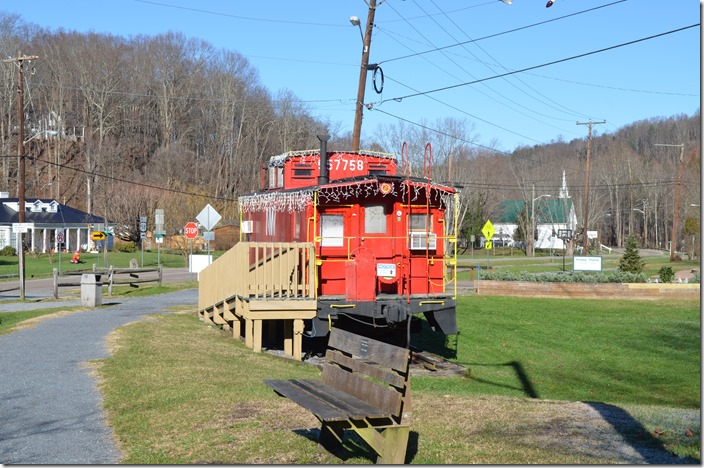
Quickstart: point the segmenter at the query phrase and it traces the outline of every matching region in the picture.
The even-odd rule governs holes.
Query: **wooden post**
[[[253,339],[252,335],[253,331],[253,320],[248,318],[245,318],[245,346],[251,349],[253,345]]]
[[[58,270],[57,268],[53,268],[53,297],[54,299],[58,299]]]
[[[259,353],[262,351],[262,325],[263,320],[259,319],[255,319],[257,320],[253,320],[253,336],[252,351]]]
[[[298,360],[302,360],[302,340],[304,329],[304,321],[300,319],[293,319],[293,355],[294,359]]]
[[[114,275],[114,270],[112,265],[111,265],[108,270],[108,295],[112,297],[112,291]]]

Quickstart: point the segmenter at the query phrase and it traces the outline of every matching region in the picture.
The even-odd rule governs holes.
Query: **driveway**
[[[152,314],[164,313],[166,308],[175,305],[195,305],[197,301],[197,288],[155,296],[114,300],[103,297],[103,304],[110,306],[45,320],[35,327],[0,336],[0,464],[114,464],[119,462],[120,454],[111,430],[106,424],[101,406],[101,395],[86,363],[91,360],[107,358],[106,337],[114,329]],[[46,302],[42,307],[55,307],[54,303]]]

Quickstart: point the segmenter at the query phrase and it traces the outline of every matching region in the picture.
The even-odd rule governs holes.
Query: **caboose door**
[[[368,249],[363,247],[354,250],[351,255],[351,259],[345,263],[346,271],[346,299],[354,301],[374,301],[376,298],[376,260],[373,253]]]
[[[346,272],[345,261],[349,259],[350,252],[355,248],[357,243],[356,234],[356,216],[352,216],[352,212],[349,207],[331,206],[324,206],[319,209],[319,241],[316,252],[320,262],[319,275],[320,295],[345,295],[347,291],[346,282]]]

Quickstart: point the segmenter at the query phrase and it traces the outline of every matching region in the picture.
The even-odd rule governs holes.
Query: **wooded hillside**
[[[318,120],[290,91],[272,91],[261,86],[257,70],[237,51],[218,50],[206,42],[173,33],[156,36],[117,37],[108,35],[45,30],[22,22],[15,16],[0,14],[0,52],[3,56],[36,55],[40,59],[24,65],[25,153],[27,157],[26,196],[50,198],[136,228],[140,215],[149,217],[150,229],[155,208],[164,208],[167,234],[177,231],[209,202],[222,214],[225,223],[238,220],[237,196],[259,187],[260,167],[270,156],[293,150],[318,148],[317,133],[331,133],[330,149],[349,149],[351,137],[338,131],[339,123]],[[655,144],[684,145],[678,244],[685,238],[687,250],[699,245],[701,117],[699,109],[695,115],[650,116],[610,134],[600,134],[596,125],[591,146],[588,230],[599,230],[603,244],[621,247],[630,233],[639,237],[643,247],[669,249],[680,148]],[[403,141],[408,141],[414,169],[421,170],[426,142],[433,146],[433,179],[462,186],[463,233],[479,235],[481,227],[501,200],[522,198],[529,204],[533,196],[548,194],[557,198],[564,172],[580,225],[583,224],[587,143],[587,128],[584,138],[520,148],[509,154],[494,150],[478,140],[469,120],[444,119],[423,128],[403,122],[378,129],[363,128],[362,148],[399,153]],[[17,197],[17,68],[15,63],[3,63],[0,90],[0,189]]]

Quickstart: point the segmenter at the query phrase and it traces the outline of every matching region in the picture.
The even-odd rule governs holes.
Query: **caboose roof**
[[[410,178],[394,175],[374,175],[335,180],[327,184],[318,186],[293,189],[274,190],[243,195],[238,198],[240,209],[245,212],[263,211],[269,209],[276,211],[298,211],[307,205],[313,203],[313,195],[316,190],[321,197],[330,197],[336,200],[353,198],[377,194],[381,183],[387,182],[398,183],[419,189],[428,188],[428,180],[415,177]],[[447,197],[455,193],[455,189],[447,186],[431,183],[430,190],[441,203],[447,206],[453,201]],[[367,185],[371,188],[363,188]]]
[[[298,157],[304,158],[310,156],[318,157],[320,153],[319,148],[314,150],[310,150],[290,151],[276,156],[272,156],[269,160],[268,167],[283,167],[288,160]],[[364,150],[354,152],[348,151],[338,151],[328,152],[328,154],[352,154],[364,156],[369,156],[386,159],[396,160],[395,154]]]

